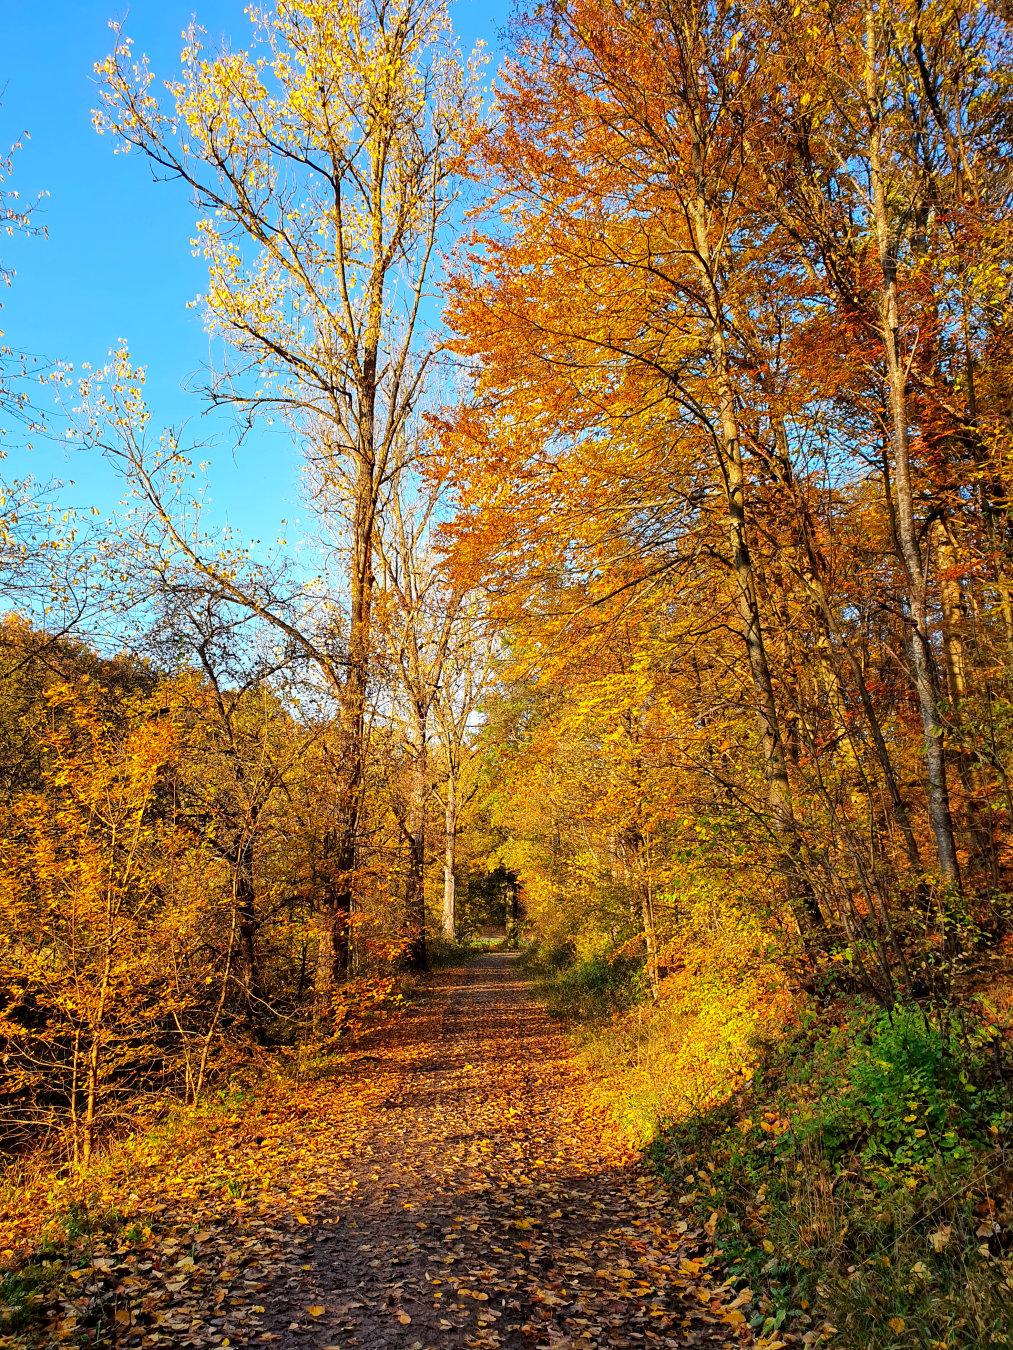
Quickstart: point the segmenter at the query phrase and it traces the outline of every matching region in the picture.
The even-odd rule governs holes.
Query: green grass
[[[134,1245],[144,1241],[144,1231],[139,1221],[126,1223],[117,1208],[106,1206],[90,1207],[79,1201],[71,1201],[46,1227],[44,1238],[29,1260],[23,1261],[14,1269],[0,1270],[0,1337],[19,1336],[18,1344],[37,1345],[39,1332],[37,1311],[66,1279],[67,1269],[88,1264],[88,1250],[91,1238],[115,1236],[125,1244]]]
[[[660,1002],[651,1005],[638,963],[601,957],[576,961],[572,949],[533,949],[526,958],[550,1010],[578,1029],[605,1107],[637,1142],[647,1138],[646,1157],[671,1185],[674,1210],[714,1241],[729,1272],[754,1293],[747,1307],[757,1332],[844,1350],[997,1350],[1013,1341],[1013,1053],[997,1028],[955,1009],[943,1031],[917,1005],[898,1006],[891,1014],[828,986],[819,1005],[799,997],[774,1005],[780,989],[749,964],[741,971],[729,960],[699,960],[664,983]]]
[[[632,1008],[646,997],[647,987],[642,961],[620,958],[611,960],[601,955],[578,961],[570,961],[565,948],[547,952],[534,950],[525,955],[525,963],[538,977],[538,991],[552,1015],[569,1023],[597,1023]]]
[[[462,965],[469,961],[482,951],[488,949],[481,939],[450,942],[440,934],[430,936],[427,940],[427,952],[430,968],[436,970]]]
[[[0,1272],[0,1334],[7,1335],[23,1331],[30,1325],[34,1304],[40,1300],[52,1280],[51,1270],[46,1262],[40,1260],[26,1265],[15,1271]]]
[[[757,1327],[769,1332],[787,1324],[821,1333],[819,1343],[861,1350],[908,1346],[986,1350],[1013,1344],[1013,1127],[1007,1067],[980,1027],[945,1036],[927,1025],[917,1007],[896,1009],[891,1016],[854,1004],[836,1016],[813,1017],[776,1050],[733,1102],[667,1127],[649,1148],[651,1162],[671,1182],[681,1203],[709,1227],[730,1269],[761,1295],[755,1303]]]

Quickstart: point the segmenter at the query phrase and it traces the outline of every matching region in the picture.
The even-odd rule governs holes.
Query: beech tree
[[[443,936],[449,943],[458,941],[457,890],[457,854],[462,815],[481,789],[477,763],[482,750],[477,723],[492,689],[495,676],[495,645],[490,636],[479,597],[473,594],[462,596],[448,645],[435,705],[435,718],[445,774],[443,786],[443,874],[441,924]]]
[[[501,93],[500,117],[483,150],[491,170],[490,217],[452,294],[451,315],[472,379],[468,399],[447,417],[451,470],[462,497],[457,567],[482,578],[510,631],[541,633],[529,660],[551,686],[562,677],[552,649],[598,626],[604,643],[653,610],[670,637],[667,658],[644,633],[631,660],[646,682],[708,725],[726,727],[725,705],[744,758],[728,763],[725,735],[702,756],[688,723],[670,733],[710,783],[705,811],[740,811],[734,828],[754,841],[774,837],[785,892],[818,951],[829,923],[872,957],[867,976],[884,998],[929,978],[909,969],[910,945],[927,912],[947,944],[949,902],[969,868],[977,888],[996,885],[995,818],[982,809],[1001,757],[969,746],[966,664],[973,612],[987,648],[990,606],[971,580],[975,568],[992,569],[1001,610],[1004,568],[967,506],[989,460],[975,372],[990,369],[1009,296],[970,261],[971,239],[997,249],[1008,215],[998,108],[1002,22],[986,7],[913,7],[899,15],[859,5],[824,11],[660,3],[597,7],[575,1],[531,17]],[[766,802],[755,799],[754,754],[732,709],[747,696],[726,682],[724,630],[734,623],[758,720]],[[984,654],[980,726],[993,726],[1001,701]],[[899,730],[910,694],[921,718],[921,753]]]
[[[430,743],[433,714],[445,681],[447,663],[454,645],[463,595],[449,580],[434,547],[435,519],[441,504],[439,491],[411,484],[407,478],[396,486],[391,499],[387,538],[380,543],[387,604],[391,713],[404,724],[411,763],[406,828],[409,860],[406,871],[405,916],[409,941],[408,962],[413,969],[427,967],[425,894],[426,829],[431,797]]]

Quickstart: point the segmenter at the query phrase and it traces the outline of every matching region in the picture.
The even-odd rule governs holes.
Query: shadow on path
[[[534,1002],[514,954],[495,953],[433,978],[433,997],[399,1025],[392,1048],[397,1085],[376,1106],[346,1167],[331,1177],[331,1192],[260,1298],[273,1311],[264,1328],[284,1345],[369,1347],[726,1346],[740,1343],[682,1237],[671,1231],[663,1190],[638,1165],[595,1105],[569,1040]]]

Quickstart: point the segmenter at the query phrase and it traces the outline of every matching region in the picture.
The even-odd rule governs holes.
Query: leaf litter
[[[131,1150],[103,1199],[115,1202],[121,1226],[109,1236],[94,1235],[56,1270],[32,1317],[38,1331],[0,1339],[0,1346],[109,1345],[119,1350],[272,1345],[284,1350],[468,1347],[472,1350],[531,1347],[777,1347],[781,1342],[754,1338],[747,1323],[749,1293],[721,1280],[707,1235],[676,1219],[663,1185],[644,1171],[613,1121],[601,1111],[569,1039],[533,1000],[514,956],[497,952],[431,978],[428,998],[369,1034],[324,1082],[272,1085],[238,1114],[208,1122],[181,1146],[178,1136]]]

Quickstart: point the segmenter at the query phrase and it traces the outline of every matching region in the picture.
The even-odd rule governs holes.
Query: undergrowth
[[[67,1278],[78,1281],[90,1268],[90,1247],[94,1241],[111,1237],[125,1249],[151,1236],[151,1229],[135,1221],[127,1221],[115,1206],[91,1203],[85,1198],[71,1200],[49,1218],[30,1258],[18,1264],[16,1268],[0,1269],[0,1344],[38,1344],[37,1310]],[[104,1329],[102,1313],[98,1311],[91,1344],[102,1343],[99,1333]],[[0,1209],[3,1204],[3,1186],[0,1182]]]
[[[851,1349],[997,1350],[1013,1343],[1013,1071],[1007,1046],[994,1026],[969,1014],[941,1032],[916,1005],[899,1006],[889,1014],[854,997],[827,998],[819,1008],[799,1000],[778,1004],[771,987],[756,997],[766,978],[756,962],[696,961],[690,941],[685,962],[663,982],[657,1004],[647,999],[641,971],[600,958],[566,963],[566,951],[535,956],[548,1007],[582,1028],[583,1050],[605,1101],[624,1128],[646,1147],[647,1160],[668,1180],[684,1216],[706,1229],[731,1273],[753,1292],[748,1307],[755,1327],[766,1334],[791,1329],[807,1343]]]
[[[539,991],[552,1015],[571,1023],[593,1023],[613,1016],[642,1002],[647,988],[641,961],[622,957],[610,960],[604,955],[595,955],[581,961],[574,961],[571,949],[561,946],[547,949],[531,948],[525,955],[525,964],[537,977]]]
[[[482,948],[482,943],[470,940],[450,941],[438,933],[427,940],[427,952],[430,969],[436,970],[464,964],[474,958]]]

